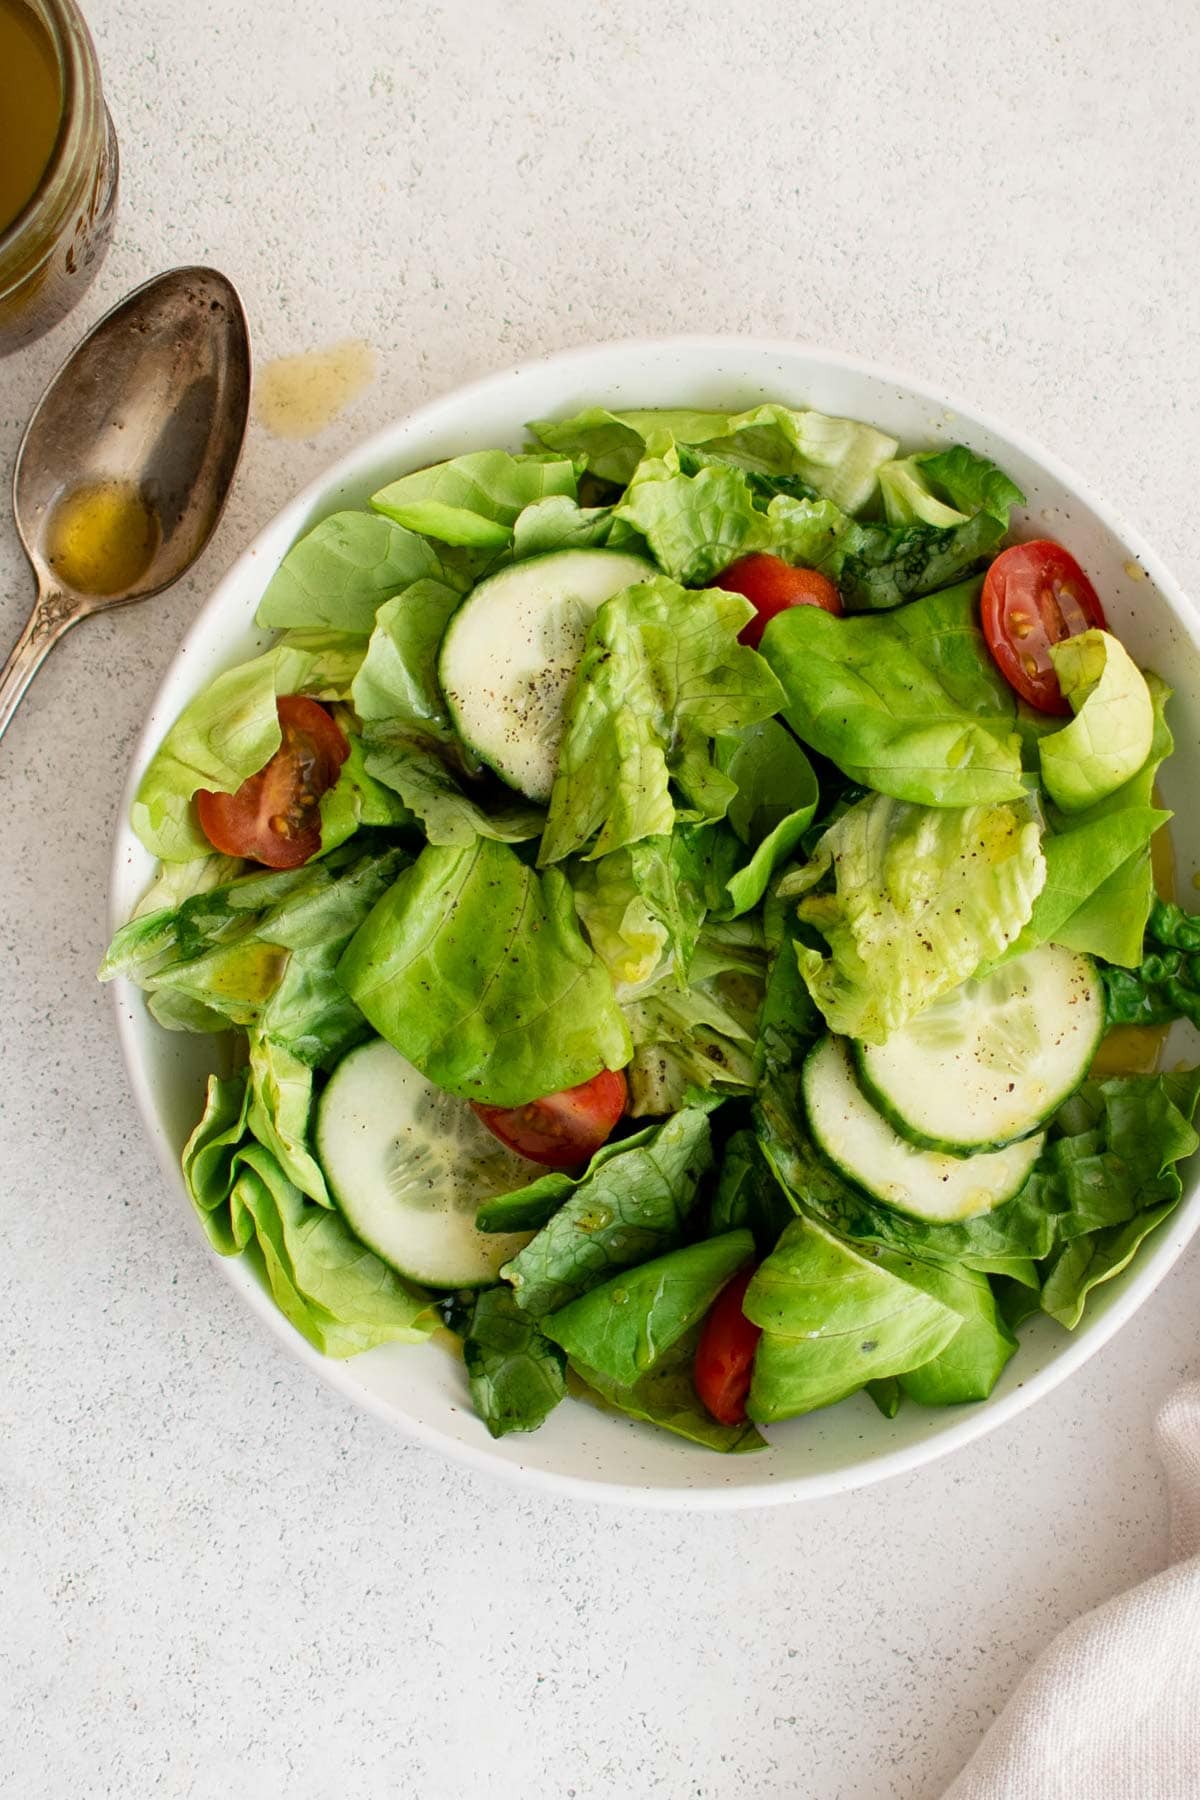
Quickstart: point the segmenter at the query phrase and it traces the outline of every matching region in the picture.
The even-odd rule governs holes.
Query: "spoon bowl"
[[[0,735],[46,652],[74,623],[95,612],[145,599],[175,583],[204,549],[220,517],[238,461],[248,416],[251,366],[248,326],[238,294],[227,278],[211,268],[185,267],[166,272],[133,291],[97,323],[55,375],[31,417],[18,450],[13,487],[13,507],[18,532],[38,581],[38,597],[33,613],[0,678]]]

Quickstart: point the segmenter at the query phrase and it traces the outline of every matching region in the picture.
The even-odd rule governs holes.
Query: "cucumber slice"
[[[488,1236],[476,1230],[473,1217],[483,1201],[525,1185],[537,1171],[527,1161],[508,1152],[480,1122],[466,1102],[435,1087],[386,1041],[376,1038],[350,1052],[336,1067],[320,1100],[316,1128],[316,1152],[330,1188],[349,1225],[362,1242],[402,1275],[422,1285],[447,1289],[483,1286],[497,1280],[499,1268],[529,1242],[530,1232]]]
[[[1045,944],[944,995],[878,1046],[857,1044],[854,1051],[860,1085],[876,1109],[912,1144],[961,1156],[1002,1147],[1038,1130],[1085,1079],[1104,1029],[1104,992],[1090,959],[1064,947]]]
[[[1029,1137],[1000,1150],[965,1158],[917,1148],[898,1135],[864,1096],[855,1079],[853,1065],[846,1040],[827,1035],[810,1053],[803,1068],[802,1083],[810,1130],[819,1149],[845,1177],[874,1198],[912,1216],[934,1223],[963,1219],[996,1208],[1020,1190],[1041,1152],[1044,1136]]]
[[[601,603],[630,585],[655,577],[656,569],[641,557],[600,549],[580,549],[552,553],[512,564],[479,584],[453,616],[442,643],[438,677],[460,738],[505,781],[538,803],[550,800],[563,728],[563,706],[581,656],[590,622]]]

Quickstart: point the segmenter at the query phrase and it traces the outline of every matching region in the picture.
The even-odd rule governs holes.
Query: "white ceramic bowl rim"
[[[1139,564],[1194,647],[1200,648],[1197,620],[1177,581],[1142,537],[1076,473],[1026,435],[941,392],[935,385],[855,356],[793,341],[721,336],[683,335],[657,339],[630,339],[572,349],[503,370],[455,389],[376,432],[325,469],[286,505],[232,565],[196,618],[164,677],[133,755],[119,816],[113,859],[109,925],[114,932],[128,915],[129,816],[137,782],[163,735],[163,707],[180,662],[221,596],[247,580],[263,549],[288,523],[290,543],[359,469],[384,456],[398,432],[438,427],[444,418],[456,418],[523,375],[540,372],[561,375],[565,391],[600,358],[614,362],[689,352],[734,364],[739,356],[801,360],[901,389],[939,413],[1005,439],[1088,507]],[[220,1259],[225,1272],[273,1332],[326,1381],[392,1424],[473,1469],[586,1501],[671,1509],[731,1509],[827,1496],[910,1472],[999,1427],[1065,1380],[1123,1326],[1171,1267],[1200,1224],[1200,1205],[1190,1204],[1186,1198],[1140,1253],[1135,1267],[1085,1336],[1066,1338],[1050,1364],[1003,1396],[967,1409],[935,1436],[842,1468],[744,1486],[700,1485],[659,1488],[538,1468],[499,1458],[488,1438],[467,1443],[430,1423],[404,1414],[355,1380],[353,1362],[324,1358],[296,1333],[261,1286],[233,1259]],[[133,1024],[128,984],[114,983],[117,1030],[139,1110],[173,1190],[183,1193],[176,1152],[166,1136]],[[769,1451],[752,1460],[766,1463]]]

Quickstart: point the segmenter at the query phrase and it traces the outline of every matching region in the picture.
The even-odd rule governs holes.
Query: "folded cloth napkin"
[[[1200,1382],[1176,1391],[1160,1410],[1155,1429],[1170,1488],[1172,1567],[1103,1605],[1066,1628],[1035,1664],[943,1800],[1200,1800]]]

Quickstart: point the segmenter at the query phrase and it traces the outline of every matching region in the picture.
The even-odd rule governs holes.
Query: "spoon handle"
[[[40,594],[30,617],[0,674],[0,737],[2,737],[33,676],[51,648],[78,618],[78,613],[64,595],[51,591]]]

